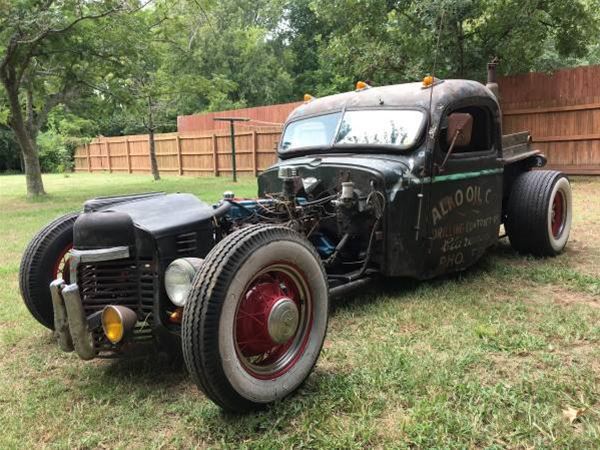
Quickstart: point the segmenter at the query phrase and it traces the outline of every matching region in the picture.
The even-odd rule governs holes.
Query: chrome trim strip
[[[77,282],[77,267],[80,263],[95,262],[108,261],[128,258],[130,255],[129,247],[125,246],[118,246],[120,247],[115,247],[90,250],[82,250],[72,249],[70,252],[69,266],[70,264],[70,281],[74,283]]]

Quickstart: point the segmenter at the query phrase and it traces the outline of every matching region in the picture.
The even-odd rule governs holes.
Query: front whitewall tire
[[[182,328],[182,342],[184,357],[190,375],[200,389],[214,402],[225,410],[236,412],[252,410],[281,399],[294,392],[310,374],[320,354],[327,328],[329,299],[326,275],[320,259],[313,246],[305,237],[287,227],[266,225],[256,225],[241,229],[231,234],[213,248],[194,279],[185,307]]]
[[[269,243],[254,253],[241,267],[229,289],[223,307],[219,328],[219,352],[221,356],[226,377],[237,392],[249,400],[259,403],[270,403],[283,398],[298,388],[310,373],[318,358],[327,329],[327,302],[328,288],[318,265],[314,264],[314,257],[307,249],[296,243],[284,241]],[[246,370],[237,356],[233,329],[239,299],[258,269],[267,266],[274,261],[289,261],[293,255],[292,263],[305,272],[313,305],[312,316],[312,324],[308,341],[298,362],[288,371],[274,379],[257,379]]]

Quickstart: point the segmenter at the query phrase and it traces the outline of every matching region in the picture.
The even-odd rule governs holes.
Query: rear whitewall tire
[[[537,170],[523,173],[518,176],[511,187],[506,212],[505,227],[512,247],[520,253],[527,253],[539,256],[554,256],[559,254],[564,250],[570,234],[573,211],[572,195],[571,188],[568,178],[561,172],[548,170]]]
[[[550,207],[548,208],[547,219],[547,230],[549,243],[556,254],[562,252],[569,238],[572,220],[572,192],[570,184],[566,177],[560,177],[554,186],[550,198]],[[561,219],[561,224],[560,231],[556,237],[553,230],[553,214],[555,214],[552,205],[554,205],[557,195],[562,195],[564,200],[564,215]],[[554,220],[559,220],[555,216]]]

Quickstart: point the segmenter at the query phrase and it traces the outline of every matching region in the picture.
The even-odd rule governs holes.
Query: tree
[[[13,150],[15,145],[13,133],[11,131],[8,127],[0,125],[0,172],[9,171],[16,171],[20,170],[21,163],[18,155]]]
[[[432,71],[435,62],[437,77],[485,78],[485,63],[495,56],[501,60],[500,71],[505,74],[534,70],[551,70],[562,66],[600,62],[600,45],[596,39],[600,14],[596,0],[189,0],[0,0],[0,127],[9,124],[20,149],[27,176],[28,194],[43,194],[37,146],[38,135],[42,144],[64,142],[54,136],[110,135],[148,133],[152,144],[154,133],[175,130],[177,115],[278,103],[299,99],[304,92],[323,95],[350,89],[358,79],[368,79],[379,85],[418,80]],[[436,43],[441,24],[439,50]],[[155,155],[151,158],[153,167],[157,168]],[[144,1],[153,3],[144,9]],[[73,128],[69,123],[85,125]]]
[[[281,24],[284,2],[275,0],[240,1],[236,0],[210,1],[191,0],[179,3],[171,8],[173,19],[165,22],[162,32],[162,40],[167,43],[169,65],[164,66],[163,74],[186,81],[178,83],[180,92],[192,91],[192,94],[180,95],[177,102],[180,114],[209,110],[211,111],[284,102],[300,94],[293,92],[293,77],[291,70],[293,55],[289,48],[278,39],[276,31]]]
[[[190,95],[194,96],[209,89],[201,76],[196,74],[193,78],[174,70],[172,53],[178,51],[179,42],[173,38],[172,30],[176,29],[172,23],[178,12],[177,3],[170,0],[163,0],[155,3],[154,8],[145,12],[137,17],[135,26],[128,27],[129,52],[121,58],[121,69],[109,74],[96,87],[97,91],[102,92],[106,101],[112,104],[117,115],[123,118],[123,130],[148,132],[150,166],[154,179],[159,181],[160,177],[155,148],[155,134],[157,130],[175,128],[178,100]]]
[[[500,71],[505,74],[534,70],[544,63],[545,50],[550,44],[562,59],[568,56],[583,57],[589,50],[589,37],[598,35],[598,24],[589,0],[445,0],[335,0],[329,1],[313,0],[310,5],[319,20],[332,32],[324,39],[319,51],[319,64],[324,77],[321,90],[327,93],[331,90],[346,89],[357,79],[370,79],[382,84],[386,84],[419,79],[431,71],[437,54],[437,74],[442,77],[484,78],[486,62],[495,56],[501,60]],[[436,52],[436,43],[441,21],[442,25],[440,48]]]
[[[314,93],[319,85],[323,82],[319,56],[319,50],[325,43],[332,31],[330,25],[319,19],[315,11],[311,6],[312,0],[294,0],[287,3],[284,9],[283,23],[286,25],[277,30],[278,37],[293,55],[293,63],[290,70],[294,78],[294,95],[298,97],[305,93]]]
[[[58,2],[51,0],[27,0],[16,2],[3,0],[0,4],[0,79],[4,88],[4,108],[8,110],[8,123],[13,132],[21,150],[25,170],[28,196],[45,195],[41,174],[36,137],[45,124],[51,111],[58,105],[68,103],[90,89],[86,82],[98,62],[112,64],[112,54],[98,45],[109,28],[109,23],[103,19],[133,10],[127,2],[114,0],[65,0]]]

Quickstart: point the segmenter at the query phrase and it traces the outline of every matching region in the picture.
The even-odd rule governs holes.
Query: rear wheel
[[[54,329],[54,322],[52,302],[49,286],[54,279],[61,278],[69,282],[69,265],[68,256],[73,244],[73,226],[78,214],[71,213],[54,220],[39,232],[31,241],[25,251],[20,265],[19,276],[20,291],[25,304],[30,312],[39,323],[50,329]]]
[[[243,229],[230,235],[216,246],[207,257],[195,279],[186,304],[183,323],[182,338],[185,361],[192,378],[210,399],[226,410],[237,412],[247,411],[281,399],[295,391],[309,375],[318,358],[326,332],[328,308],[328,288],[323,267],[312,245],[301,235],[285,227],[260,225]]]
[[[572,221],[572,196],[570,183],[565,175],[556,171],[533,171],[524,173],[518,177],[513,186],[510,194],[507,211],[506,229],[512,246],[518,251],[524,253],[529,253],[539,256],[553,256],[562,252],[568,240]]]

